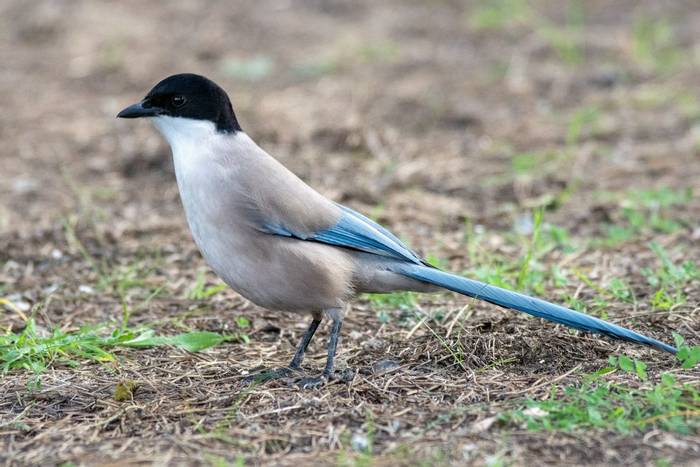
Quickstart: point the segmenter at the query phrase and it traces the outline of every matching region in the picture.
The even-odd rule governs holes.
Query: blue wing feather
[[[303,235],[292,231],[281,225],[275,224],[264,224],[259,230],[271,234],[319,242],[341,247],[350,248],[417,264],[423,264],[420,258],[397,238],[386,229],[377,223],[345,206],[338,205],[342,211],[342,215],[336,224],[332,226],[309,235]]]
[[[349,215],[357,218],[365,222],[385,236],[397,243],[405,247],[401,240],[397,237],[391,232],[380,224],[376,222],[368,217],[346,206],[336,203],[336,205]]]
[[[669,345],[605,321],[545,301],[438,270],[423,261],[394,235],[379,224],[349,208],[338,204],[343,213],[335,225],[309,235],[300,235],[279,224],[267,224],[260,227],[261,231],[276,235],[323,243],[340,247],[349,248],[398,260],[391,267],[397,273],[419,281],[431,284],[504,307],[517,310],[580,330],[603,334],[613,338],[639,343],[667,352],[675,353],[676,349]]]
[[[419,264],[421,263],[420,258],[397,238],[382,227],[365,217],[347,208],[343,208],[343,214],[337,223],[333,226],[316,233],[309,239],[339,246],[343,246]]]

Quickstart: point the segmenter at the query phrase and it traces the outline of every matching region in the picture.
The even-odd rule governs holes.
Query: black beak
[[[118,113],[117,118],[134,118],[151,117],[159,115],[163,113],[163,109],[153,106],[149,104],[144,105],[144,102],[139,102],[128,107],[124,109]]]

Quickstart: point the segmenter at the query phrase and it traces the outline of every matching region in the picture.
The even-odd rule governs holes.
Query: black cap
[[[141,102],[130,106],[121,111],[116,117],[121,118],[131,118],[152,117],[161,115],[211,121],[215,124],[217,130],[221,132],[234,132],[241,131],[230,101],[226,92],[218,85],[204,76],[188,73],[169,76],[156,84]]]

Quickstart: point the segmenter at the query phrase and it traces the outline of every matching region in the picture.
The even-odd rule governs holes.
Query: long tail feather
[[[578,312],[532,297],[452,274],[428,267],[412,264],[402,266],[397,272],[407,277],[441,287],[471,297],[489,302],[503,307],[520,311],[580,330],[602,334],[613,338],[645,345],[674,354],[678,351],[672,346],[627,329],[588,315]]]

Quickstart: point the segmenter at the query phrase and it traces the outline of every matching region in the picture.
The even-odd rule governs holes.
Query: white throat
[[[156,127],[169,143],[174,153],[186,148],[188,149],[201,144],[217,135],[216,127],[212,121],[166,116],[161,115],[151,119]]]

